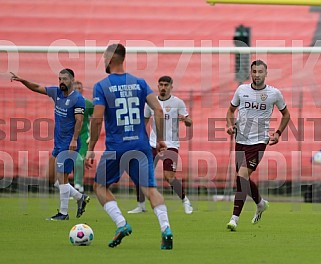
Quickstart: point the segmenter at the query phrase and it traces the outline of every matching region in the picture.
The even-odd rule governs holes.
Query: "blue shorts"
[[[52,152],[52,154],[56,159],[56,172],[62,173],[66,173],[68,174],[72,172],[78,155],[79,155],[77,151],[69,151],[69,145],[67,149],[63,149],[55,147]]]
[[[95,182],[104,186],[113,184],[119,181],[122,174],[126,171],[134,183],[141,186],[148,187],[157,187],[157,183],[155,178],[153,160],[152,151],[149,149],[144,152],[136,150],[131,150],[122,152],[116,151],[105,151],[101,158],[96,171]]]

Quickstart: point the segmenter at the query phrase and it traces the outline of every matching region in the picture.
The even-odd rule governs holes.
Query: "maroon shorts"
[[[178,155],[178,149],[173,148],[169,148],[160,155],[156,150],[155,148],[152,148],[154,160],[154,166],[156,167],[157,164],[159,160],[162,160],[163,162],[163,167],[164,171],[171,171],[176,172],[177,167]]]
[[[236,142],[235,149],[235,159],[236,171],[238,172],[241,166],[242,167],[246,167],[254,171],[255,171],[264,154],[264,152],[266,148],[266,144],[262,143],[253,145],[245,145],[237,143]]]

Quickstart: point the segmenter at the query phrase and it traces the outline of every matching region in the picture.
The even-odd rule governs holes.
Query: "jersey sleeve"
[[[282,93],[277,89],[276,88],[277,93],[276,94],[276,103],[275,103],[277,107],[280,111],[284,110],[286,108],[286,104],[283,97]]]
[[[81,114],[83,115],[86,108],[85,100],[83,96],[79,96],[77,101],[74,107],[74,114]]]
[[[58,91],[58,87],[52,86],[50,87],[45,87],[46,92],[49,97],[51,97],[55,102],[57,97]]]
[[[235,106],[236,107],[240,105],[240,95],[239,97],[240,90],[240,86],[235,92],[233,97],[231,101],[231,105]]]
[[[155,93],[153,91],[144,79],[141,79],[140,81],[142,86],[145,87],[146,94],[146,98],[149,94]],[[152,109],[147,105],[149,104],[145,103],[144,112],[144,117],[146,118],[150,118],[152,115]]]
[[[146,118],[150,118],[152,115],[151,109],[146,102],[144,110],[144,117]]]
[[[93,103],[94,107],[96,105],[101,105],[106,106],[107,104],[106,99],[103,92],[101,85],[98,83],[96,84],[95,85],[93,91]]]
[[[186,106],[183,100],[180,99],[178,103],[178,114],[183,116],[185,117],[189,115],[187,110],[186,107]]]

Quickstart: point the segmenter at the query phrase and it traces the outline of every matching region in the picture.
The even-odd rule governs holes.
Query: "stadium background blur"
[[[243,25],[251,28],[251,47],[307,47],[318,45],[316,41],[320,35],[321,8],[305,6],[247,5],[210,5],[202,0],[171,0],[157,1],[139,0],[135,1],[115,0],[105,1],[101,0],[89,1],[36,0],[32,1],[12,0],[2,0],[1,5],[0,45],[25,46],[106,46],[110,43],[119,42],[129,47],[234,47],[233,39],[236,27]],[[158,76],[169,75],[174,79],[174,94],[184,99],[194,123],[192,131],[181,129],[181,166],[177,173],[191,189],[203,187],[209,189],[233,187],[234,168],[230,153],[233,148],[231,141],[225,131],[225,113],[238,83],[235,79],[235,54],[154,54],[131,54],[127,56],[127,71],[145,78],[156,92]],[[73,68],[76,78],[84,83],[86,97],[91,98],[94,83],[105,76],[101,53],[68,53],[62,49],[60,53],[34,53],[1,52],[0,77],[0,142],[0,176],[10,180],[2,180],[2,187],[10,187],[10,181],[17,178],[45,178],[47,159],[53,145],[53,104],[50,99],[33,93],[17,83],[10,83],[10,70],[29,80],[46,85],[58,84],[57,72],[63,67]],[[250,59],[264,59],[268,65],[267,83],[281,89],[290,110],[292,119],[279,144],[268,149],[260,167],[253,176],[255,181],[266,182],[271,189],[279,189],[291,182],[300,184],[320,180],[320,167],[311,164],[311,154],[321,148],[320,100],[319,99],[321,78],[319,54],[251,54]],[[271,127],[275,129],[280,114],[276,110]],[[104,151],[103,134],[96,149]],[[94,170],[87,173],[87,183],[90,184]],[[157,172],[160,181],[162,174]],[[126,179],[122,184],[128,184]]]

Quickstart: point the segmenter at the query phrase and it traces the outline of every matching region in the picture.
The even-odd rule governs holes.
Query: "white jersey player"
[[[239,86],[235,93],[231,103],[233,106],[238,107],[238,113],[236,123],[236,142],[241,144],[252,145],[260,143],[265,143],[266,145],[269,141],[269,135],[270,119],[275,105],[280,111],[286,108],[286,104],[280,91],[272,86],[266,85],[264,89],[258,90],[252,88],[250,83]]]
[[[163,162],[163,176],[165,180],[167,180],[182,201],[184,209],[186,214],[191,214],[193,211],[191,204],[185,193],[182,183],[175,177],[178,157],[178,150],[180,146],[179,135],[179,122],[183,122],[188,127],[192,126],[192,121],[187,111],[184,101],[177,97],[172,95],[171,93],[173,86],[173,81],[171,77],[167,76],[161,76],[158,81],[158,86],[159,94],[157,98],[163,109],[165,122],[164,127],[164,139],[167,146],[167,150],[161,156],[157,155],[156,148],[156,139],[154,115],[154,111],[148,106],[145,107],[145,120],[146,124],[152,116],[152,130],[150,134],[150,144],[153,150],[154,164],[156,165],[159,159]],[[145,198],[139,187],[137,185],[137,197],[138,207],[128,212],[129,213],[140,213],[146,211],[145,204]]]
[[[227,133],[231,135],[236,134],[236,138],[235,151],[236,155],[235,159],[236,165],[236,190],[234,204],[233,214],[227,226],[229,230],[234,231],[236,230],[239,218],[247,196],[249,194],[257,206],[257,209],[251,223],[255,224],[260,221],[262,214],[268,207],[268,202],[260,196],[257,185],[250,179],[251,174],[255,170],[263,156],[267,144],[272,145],[277,144],[282,133],[286,127],[290,119],[290,115],[280,91],[273,87],[265,84],[265,79],[267,75],[267,65],[261,60],[252,61],[251,68],[251,72],[252,84],[240,85],[236,91],[232,100],[226,116],[227,124]],[[277,130],[269,136],[270,120],[275,105],[282,114],[281,121]],[[234,114],[238,108],[238,113],[236,123],[234,120]]]
[[[188,118],[189,115],[186,108],[184,101],[177,97],[172,95],[168,99],[162,100],[158,96],[158,100],[162,107],[164,112],[164,118],[165,122],[164,127],[164,133],[165,137],[164,139],[166,143],[168,148],[172,148],[179,149],[180,144],[179,137],[179,120],[180,122],[179,116],[182,119]],[[154,149],[156,146],[156,129],[154,119],[152,125],[152,130],[150,134],[150,144]],[[153,110],[147,105],[145,108],[145,118],[149,119],[149,118],[154,116]],[[188,122],[187,126],[190,124]]]

